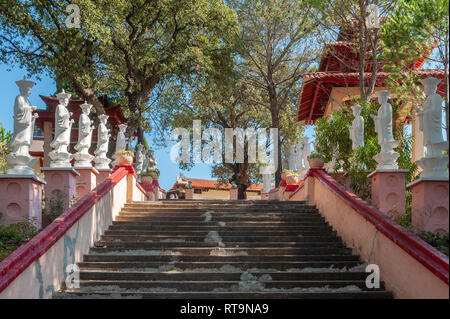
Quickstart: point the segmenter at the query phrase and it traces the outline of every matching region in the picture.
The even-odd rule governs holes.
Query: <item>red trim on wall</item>
[[[296,191],[299,187],[299,185],[287,185],[285,189],[285,192],[292,192]]]
[[[299,186],[293,193],[289,195],[288,199],[290,199],[292,197],[299,191],[303,188],[305,183],[304,184],[304,180]]]
[[[147,199],[148,197],[146,190],[142,187],[142,185],[136,181],[136,185],[141,192],[146,196]]]
[[[43,230],[27,243],[21,246],[0,263],[0,293],[31,264],[46,252],[85,214],[106,194],[126,176],[129,174],[129,170],[119,167],[116,171],[111,174],[108,178],[74,204],[74,205],[62,214]]]
[[[439,251],[415,235],[394,222],[381,212],[354,194],[348,191],[323,170],[315,169],[309,169],[308,176],[314,176],[340,197],[357,212],[370,222],[381,232],[431,271],[446,283],[449,284],[449,257]]]

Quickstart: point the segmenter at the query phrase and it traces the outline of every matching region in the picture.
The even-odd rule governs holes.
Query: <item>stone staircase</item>
[[[75,289],[61,289],[53,298],[225,298],[392,298],[392,293],[385,291],[383,282],[379,289],[367,289],[365,267],[357,255],[352,255],[351,249],[345,247],[340,239],[314,207],[302,202],[193,200],[165,200],[156,202],[135,202],[127,204],[107,231],[78,265],[80,269],[80,287]]]

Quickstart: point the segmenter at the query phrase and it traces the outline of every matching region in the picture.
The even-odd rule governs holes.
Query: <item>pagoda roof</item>
[[[344,72],[313,72],[303,74],[303,81],[299,99],[297,112],[296,121],[306,124],[312,124],[318,119],[324,116],[326,107],[333,87],[359,87],[359,73],[354,72],[350,73]],[[444,80],[444,70],[440,69],[425,69],[421,70],[414,70],[412,71],[422,78],[430,77],[431,76],[439,79]],[[386,72],[377,72],[376,88],[384,85],[384,80],[392,73]],[[445,94],[443,82],[440,82],[437,92],[442,96]],[[364,76],[367,84],[370,80],[372,73],[367,71]]]
[[[111,121],[112,126],[115,126],[119,124],[126,123],[126,119],[122,112],[120,104],[113,106],[112,107],[106,94],[99,97],[100,102],[102,103],[106,113],[109,117],[108,121]],[[40,118],[45,118],[54,119],[54,114],[57,106],[59,102],[57,97],[52,97],[40,95],[41,98],[44,102],[48,108],[48,110],[37,110]],[[67,108],[69,111],[73,113],[74,118],[78,118],[81,113],[80,105],[86,101],[83,99],[77,99],[70,99]]]

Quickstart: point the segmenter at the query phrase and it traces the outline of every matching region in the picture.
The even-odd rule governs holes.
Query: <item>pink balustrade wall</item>
[[[315,205],[319,211],[342,239],[348,247],[352,248],[354,253],[360,255],[363,260],[370,264],[377,264],[380,270],[381,278],[386,284],[386,289],[392,291],[396,298],[449,298],[449,258],[416,236],[395,223],[378,210],[352,193],[347,191],[333,179],[324,170],[310,170],[305,182],[297,191],[290,196],[289,200],[306,200]]]
[[[88,253],[89,249],[100,237],[120,212],[128,198],[137,201],[142,201],[146,199],[146,195],[142,187],[138,184],[132,167],[116,167],[115,171],[103,182],[73,205],[30,241],[15,251],[0,263],[0,299],[9,298],[51,298],[53,292],[60,288],[66,277],[66,267],[70,264],[75,264],[81,261],[84,254]]]

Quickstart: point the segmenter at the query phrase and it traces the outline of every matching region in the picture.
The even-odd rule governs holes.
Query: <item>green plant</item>
[[[442,252],[448,256],[449,254],[449,234],[448,232],[444,234],[437,233],[424,231],[420,231],[417,235],[425,241]]]
[[[134,157],[134,153],[132,151],[124,150],[120,150],[122,151],[118,151],[114,154],[119,155],[128,155],[132,157]]]
[[[395,222],[401,226],[409,231],[413,232],[412,223],[412,219],[411,210],[407,211],[404,214],[400,215],[397,216],[393,218],[394,222]]]
[[[6,226],[0,224],[0,261],[7,257],[11,253],[23,244],[28,241],[38,233],[38,229],[33,225],[33,220],[27,219],[23,222],[20,222]]]
[[[8,144],[11,140],[12,136],[12,133],[4,128],[1,122],[0,123],[0,174],[2,174],[6,173],[7,165],[7,163],[5,157],[11,150],[8,146]]]
[[[52,221],[62,214],[64,212],[65,204],[65,200],[64,200],[67,196],[65,192],[58,190],[53,193],[51,197],[47,199],[49,204],[49,210],[50,211],[46,212],[50,219]]]
[[[319,158],[324,160],[324,156],[320,154],[313,152],[306,158],[309,160],[313,158]]]

